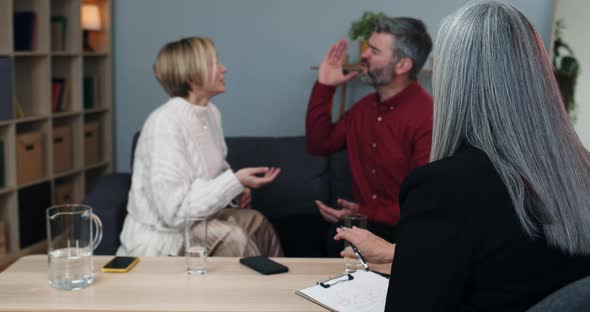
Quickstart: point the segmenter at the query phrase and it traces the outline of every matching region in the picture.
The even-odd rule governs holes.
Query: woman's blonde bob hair
[[[216,70],[217,58],[216,50],[213,41],[207,38],[193,37],[189,37],[165,44],[159,52],[153,67],[155,75],[167,94],[172,97],[188,97],[191,87],[190,83],[203,88],[207,86],[211,81]]]

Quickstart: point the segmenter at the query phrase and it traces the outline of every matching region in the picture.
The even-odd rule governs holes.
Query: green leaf
[[[369,11],[365,11],[358,20],[353,22],[350,29],[349,34],[350,39],[355,40],[359,38],[366,40],[368,40],[372,33],[374,29],[375,24],[379,18],[383,17],[386,15],[382,12],[377,13]]]

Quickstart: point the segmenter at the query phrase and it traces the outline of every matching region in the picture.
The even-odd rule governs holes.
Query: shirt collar
[[[417,81],[413,81],[401,91],[395,95],[384,101],[379,101],[379,97],[378,93],[375,93],[375,98],[376,96],[378,106],[385,106],[394,108],[400,104],[406,102],[418,92],[421,87],[420,86]]]

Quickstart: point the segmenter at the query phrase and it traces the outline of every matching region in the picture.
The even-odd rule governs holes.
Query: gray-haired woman
[[[434,102],[434,121],[431,163],[410,173],[402,185],[400,199],[402,217],[398,227],[396,247],[389,245],[368,232],[357,229],[340,231],[336,238],[351,240],[364,253],[381,262],[388,260],[378,250],[388,250],[393,264],[386,305],[386,311],[523,311],[562,286],[590,274],[590,154],[585,150],[575,132],[565,111],[546,51],[538,34],[528,19],[514,7],[498,1],[479,1],[467,5],[445,19],[438,35],[433,78]]]

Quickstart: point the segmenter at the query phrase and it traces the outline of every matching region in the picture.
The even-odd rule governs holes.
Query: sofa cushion
[[[282,171],[274,182],[257,190],[252,190],[252,207],[260,211],[273,223],[284,247],[286,256],[323,256],[324,242],[328,225],[322,218],[313,200],[328,201],[330,196],[327,158],[312,156],[306,153],[305,137],[234,137],[226,139],[228,150],[227,161],[235,171],[242,168],[262,166],[279,167]]]
[[[263,213],[273,224],[282,242],[286,256],[307,257],[320,257],[325,255],[325,239],[329,225],[320,215],[314,201],[318,199],[331,204],[332,195],[346,197],[348,170],[346,155],[340,156],[336,154],[335,159],[307,155],[304,137],[231,137],[226,139],[228,147],[228,161],[234,170],[246,167],[263,166],[272,166],[279,167],[283,170],[274,182],[258,190],[253,190],[252,206]],[[93,191],[87,195],[85,202],[93,206],[103,221],[105,227],[103,242],[96,251],[97,254],[113,254],[119,245],[119,234],[126,211],[127,195],[131,180],[129,174],[116,174],[103,178]],[[134,150],[139,136],[139,131],[133,138],[131,163],[133,161]],[[330,179],[330,174],[336,175],[335,179]]]
[[[352,187],[352,177],[350,171],[347,151],[343,150],[329,156],[329,169],[330,201],[331,205],[335,205],[338,198],[342,198],[350,201],[354,201]]]
[[[103,238],[101,242],[94,252],[95,254],[104,255],[114,255],[120,244],[119,237],[127,211],[126,210],[128,194],[131,182],[131,175],[127,173],[116,173],[107,175],[101,178],[98,183],[86,196],[84,200],[84,204],[91,206],[95,214],[101,219],[103,226]]]
[[[267,215],[288,215],[307,214],[318,211],[313,201],[317,199],[325,201],[329,199],[329,183],[327,173],[328,166],[327,159],[323,157],[317,157],[308,155],[305,148],[305,137],[284,137],[280,138],[262,137],[238,137],[226,139],[228,147],[228,162],[235,171],[247,167],[267,166],[281,168],[281,173],[274,182],[257,190],[253,190],[252,206]]]

